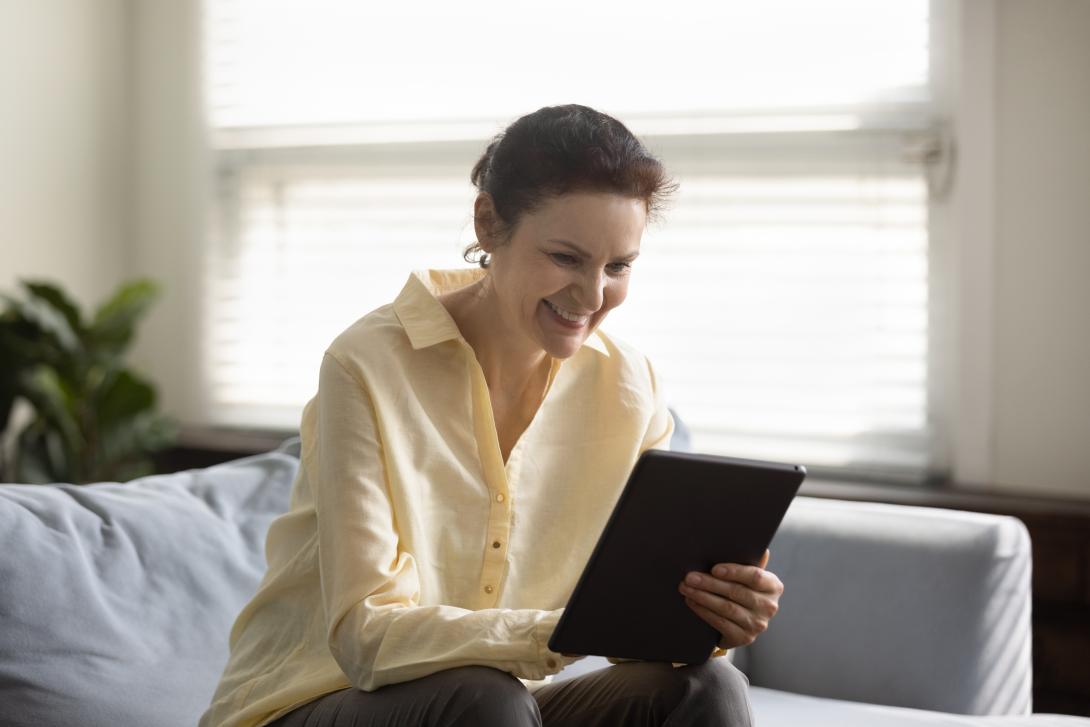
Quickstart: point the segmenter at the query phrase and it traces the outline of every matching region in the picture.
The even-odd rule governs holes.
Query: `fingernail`
[[[722,577],[727,575],[728,571],[726,566],[721,565],[716,567],[714,570],[715,575]]]
[[[686,581],[691,585],[699,585],[701,581],[701,577],[697,574],[691,573],[687,575]]]

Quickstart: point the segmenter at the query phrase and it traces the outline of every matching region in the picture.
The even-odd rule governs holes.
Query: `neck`
[[[465,288],[438,296],[454,320],[460,331],[473,350],[482,368],[489,390],[505,397],[523,398],[540,395],[550,364],[550,358],[545,351],[521,335],[507,329],[505,323],[499,314],[489,276],[485,277]]]

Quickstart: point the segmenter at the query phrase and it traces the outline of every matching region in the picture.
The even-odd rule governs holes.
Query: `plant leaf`
[[[78,305],[72,300],[58,287],[44,281],[33,281],[21,280],[21,284],[25,287],[32,297],[42,301],[61,314],[68,324],[69,328],[78,338],[83,332],[82,318]]]
[[[122,285],[112,297],[98,309],[88,332],[89,344],[92,348],[99,349],[111,355],[118,355],[128,347],[133,335],[136,321],[141,317],[159,295],[159,285],[148,279],[141,279]]]
[[[112,473],[128,476],[149,471],[153,464],[146,454],[173,443],[177,430],[173,421],[155,414],[156,389],[150,382],[123,367],[122,356],[134,337],[135,325],[158,295],[159,287],[151,280],[137,280],[121,286],[96,312],[92,320],[82,322],[79,308],[59,287],[40,281],[22,282],[30,296],[25,301],[0,293],[0,302],[7,303],[0,313],[0,415],[9,414],[16,400],[25,399],[34,411],[34,419],[18,436],[13,473],[26,482],[85,482],[105,479]]]
[[[15,400],[18,395],[19,376],[27,363],[21,353],[18,339],[13,332],[14,324],[6,315],[0,318],[0,433],[6,429]]]
[[[57,432],[69,454],[69,460],[73,462],[86,443],[75,413],[73,394],[53,369],[43,364],[23,373],[20,378],[21,383],[20,392],[31,404],[39,418]]]
[[[32,297],[26,302],[3,294],[3,298],[9,306],[4,316],[10,316],[11,330],[17,333],[20,338],[30,344],[37,342],[45,336],[55,344],[48,347],[71,357],[79,348],[79,337],[69,324],[68,319],[50,304],[41,299]]]
[[[3,367],[2,374],[4,378],[14,379],[19,371],[31,364],[50,362],[57,358],[55,341],[44,332],[34,323],[25,319],[16,311],[9,308],[0,318],[0,363]]]
[[[96,394],[95,414],[101,431],[115,427],[136,415],[155,406],[156,394],[155,387],[129,370],[111,372],[104,380],[103,387]]]
[[[66,476],[69,467],[64,455],[64,446],[57,431],[51,429],[43,422],[39,420],[24,428],[17,440],[15,467],[15,480],[21,483],[32,484],[42,484],[62,482],[70,482],[72,478]]]

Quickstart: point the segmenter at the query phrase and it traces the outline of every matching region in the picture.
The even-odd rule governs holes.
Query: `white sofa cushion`
[[[885,706],[802,695],[760,687],[751,687],[750,696],[756,724],[762,727],[784,727],[795,726],[818,727],[1087,727],[1090,721],[1083,717],[1043,714],[1012,716],[972,716],[900,707]]]

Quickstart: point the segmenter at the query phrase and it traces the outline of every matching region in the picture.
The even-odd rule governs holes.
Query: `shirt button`
[[[485,586],[484,587],[484,591],[489,594],[493,593],[494,589],[492,585],[487,585]]]
[[[496,501],[498,502],[502,502],[506,499],[503,493],[497,493],[496,496]]]
[[[557,668],[558,664],[554,658],[551,657],[546,660],[546,664],[548,668],[553,669]]]
[[[499,541],[494,541],[491,546],[495,549],[497,549],[501,547],[501,542]]]

